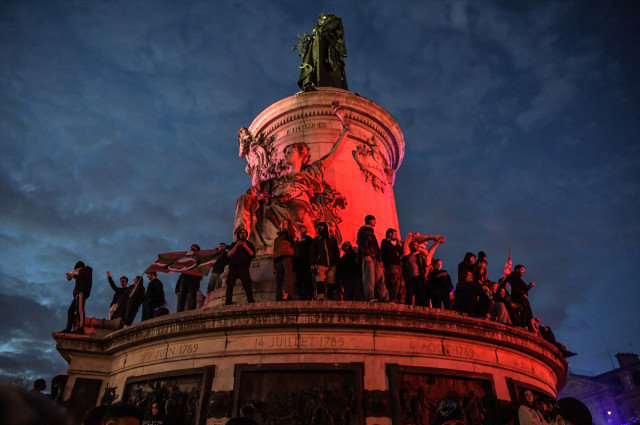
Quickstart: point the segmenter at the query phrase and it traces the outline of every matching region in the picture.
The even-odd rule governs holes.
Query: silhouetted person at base
[[[136,406],[119,403],[115,403],[107,408],[103,417],[102,425],[141,425],[143,417],[142,413]]]
[[[46,382],[43,378],[39,378],[34,381],[33,386],[33,388],[29,391],[32,393],[37,394],[44,395],[43,392],[46,388]]]
[[[231,418],[225,425],[257,425],[257,422],[253,418],[253,407],[250,405],[243,405],[240,409],[240,416],[235,418]]]
[[[16,385],[0,383],[0,422],[4,425],[67,425],[71,423],[67,413],[58,405],[47,397],[29,392],[22,388]]]
[[[589,409],[580,401],[571,397],[567,397],[557,401],[551,412],[551,420],[550,425],[560,425],[564,424],[569,425],[592,425],[593,419]]]

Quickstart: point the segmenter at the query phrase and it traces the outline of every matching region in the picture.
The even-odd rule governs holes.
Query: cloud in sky
[[[639,102],[637,6],[633,2],[584,6],[581,2],[504,4],[500,2],[431,1],[306,3],[293,1],[190,1],[180,7],[169,1],[63,2],[58,1],[4,2],[0,8],[0,252],[5,260],[0,272],[0,294],[9,307],[2,312],[0,377],[52,375],[66,368],[49,333],[63,328],[72,290],[63,275],[81,258],[94,268],[94,289],[87,304],[88,316],[105,317],[112,294],[103,272],[131,277],[142,272],[158,253],[186,249],[193,241],[210,248],[230,239],[236,198],[251,184],[237,150],[236,132],[272,103],[295,93],[299,58],[291,49],[298,34],[310,32],[322,11],[341,15],[346,29],[348,88],[380,104],[398,120],[406,138],[406,154],[394,186],[402,233],[413,230],[447,235],[447,242],[436,254],[452,272],[466,251],[485,250],[489,256],[489,277],[499,278],[508,250],[528,268],[525,277],[538,283],[530,295],[534,310],[577,355],[570,363],[574,369],[601,372],[611,366],[602,340],[615,351],[639,351],[636,330],[640,325],[636,264],[640,264],[640,139]],[[174,276],[162,276],[170,307],[175,311]]]

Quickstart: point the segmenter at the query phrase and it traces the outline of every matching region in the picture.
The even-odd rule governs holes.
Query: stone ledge
[[[225,337],[232,333],[259,329],[281,329],[292,328],[305,331],[322,328],[355,332],[367,330],[378,331],[401,332],[411,336],[431,336],[463,339],[493,346],[497,348],[512,349],[537,359],[553,368],[559,377],[566,372],[567,363],[554,346],[537,336],[525,330],[482,319],[467,317],[452,311],[384,303],[317,301],[303,301],[277,302],[273,301],[251,304],[239,304],[230,306],[212,307],[178,313],[146,321],[105,335],[95,334],[85,336],[69,334],[54,333],[58,349],[68,362],[73,352],[100,355],[110,355],[143,343],[205,334],[224,333]]]

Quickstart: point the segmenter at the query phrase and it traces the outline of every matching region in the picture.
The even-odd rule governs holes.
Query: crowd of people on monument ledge
[[[308,236],[305,226],[295,227],[290,218],[279,223],[279,231],[273,247],[273,266],[276,284],[275,300],[324,300],[386,302],[449,310],[472,317],[483,318],[526,329],[539,335],[558,347],[565,358],[574,355],[562,344],[556,341],[552,331],[533,316],[528,293],[536,284],[523,281],[525,266],[519,265],[497,281],[490,280],[487,271],[487,255],[481,251],[477,254],[467,252],[457,268],[457,282],[455,286],[441,259],[434,258],[435,249],[446,240],[441,235],[422,235],[417,232],[410,232],[403,243],[396,229],[388,229],[383,240],[379,243],[374,232],[377,218],[368,214],[357,234],[357,248],[345,240],[340,248],[331,228],[324,222],[317,223],[315,239]],[[121,319],[123,326],[130,326],[142,305],[142,321],[169,313],[162,283],[154,272],[146,272],[148,283],[145,290],[143,276],[135,276],[132,286],[126,276],[120,277],[118,287],[107,270],[107,280],[114,293],[109,310],[109,319]],[[236,231],[236,241],[229,246],[224,243],[219,244],[220,254],[213,266],[209,277],[207,293],[226,287],[225,305],[232,305],[234,288],[237,280],[241,281],[249,304],[255,302],[249,270],[257,250],[248,239],[248,232],[242,228]],[[67,326],[62,332],[84,333],[84,306],[92,285],[92,269],[80,261],[67,276],[68,280],[75,279],[74,298],[68,310]],[[176,282],[177,312],[195,309],[203,304],[205,296],[200,290],[202,277],[188,274],[181,274]],[[197,253],[201,248],[193,243],[191,251]]]

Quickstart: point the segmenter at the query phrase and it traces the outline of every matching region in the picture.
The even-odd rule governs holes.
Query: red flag
[[[158,259],[144,271],[145,273],[150,272],[177,273],[181,273],[199,276],[206,276],[210,271],[217,258],[222,254],[222,250],[220,248],[212,250],[201,250],[195,253],[191,251],[166,253],[158,254]]]
[[[508,256],[508,257],[505,264],[503,272],[503,277],[506,278],[512,271],[512,262],[511,253],[509,249]]]

